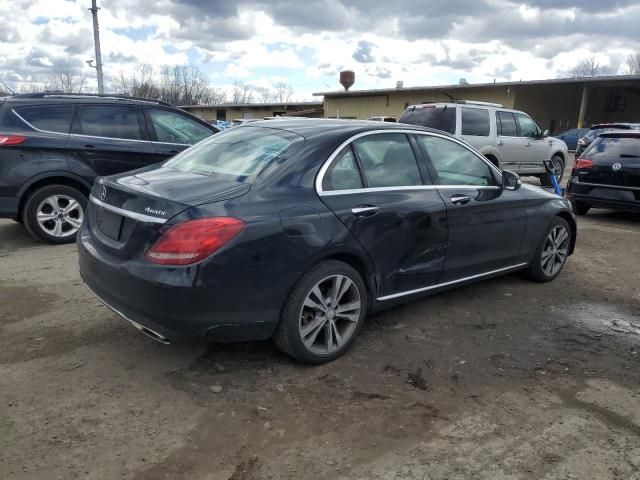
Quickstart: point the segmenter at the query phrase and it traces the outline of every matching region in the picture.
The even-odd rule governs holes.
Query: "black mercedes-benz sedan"
[[[443,132],[400,124],[314,119],[260,121],[225,131],[199,143],[158,166],[98,179],[92,190],[86,219],[78,236],[80,271],[87,286],[108,306],[141,331],[164,343],[187,337],[205,337],[215,342],[273,338],[281,349],[303,362],[322,363],[338,357],[353,343],[368,313],[428,294],[521,269],[532,279],[542,282],[556,278],[575,245],[576,225],[569,201],[536,187],[522,184],[516,174],[496,168],[471,146]]]
[[[567,185],[567,197],[571,200],[575,212],[580,215],[587,214],[592,207],[636,211],[640,211],[640,130],[621,130],[601,134],[576,161]]]

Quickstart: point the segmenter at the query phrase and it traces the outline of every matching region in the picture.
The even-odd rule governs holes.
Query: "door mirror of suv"
[[[502,189],[514,191],[520,188],[522,182],[520,178],[517,174],[513,172],[505,169],[502,173]]]
[[[539,133],[539,138],[547,138],[549,135],[549,131],[550,130],[546,129],[545,130]]]

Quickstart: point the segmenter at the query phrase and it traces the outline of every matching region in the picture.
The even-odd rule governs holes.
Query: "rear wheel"
[[[580,201],[575,201],[573,202],[572,203],[572,207],[575,214],[580,215],[586,215],[590,209],[591,207],[590,205],[584,202]]]
[[[37,239],[44,242],[55,244],[60,244],[73,242],[84,218],[87,202],[86,196],[74,188],[64,185],[48,185],[34,192],[26,201],[23,211],[23,222],[29,232]]]
[[[285,305],[279,326],[274,336],[274,341],[279,348],[295,358],[305,363],[318,364],[331,361],[343,354],[351,345],[362,327],[367,308],[367,293],[363,280],[356,270],[345,263],[329,259],[318,264],[304,274],[291,291]]]
[[[540,243],[532,261],[525,273],[530,279],[540,282],[547,282],[552,280],[558,276],[564,266],[569,253],[572,239],[571,229],[567,221],[560,217],[555,217],[552,221]]]
[[[554,155],[551,160],[552,160],[553,170],[553,174],[556,178],[559,184],[562,180],[564,169],[564,162],[562,158],[558,155]],[[553,185],[550,173],[544,172],[546,173],[541,174],[540,177],[541,184],[546,187],[552,187]]]

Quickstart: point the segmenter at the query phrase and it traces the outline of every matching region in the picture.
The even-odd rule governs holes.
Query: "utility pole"
[[[99,33],[98,18],[98,13],[97,0],[92,0],[92,8],[88,9],[91,11],[93,18],[93,23],[94,41],[95,47],[96,67],[98,86],[98,91],[101,95],[104,93],[103,78],[102,65],[100,45]]]

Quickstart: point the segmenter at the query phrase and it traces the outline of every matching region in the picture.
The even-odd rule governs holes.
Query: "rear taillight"
[[[593,166],[593,162],[591,159],[581,158],[576,158],[574,168],[577,169],[589,169]]]
[[[0,147],[4,146],[17,145],[23,143],[27,138],[28,137],[16,135],[0,135]]]
[[[173,226],[166,231],[144,255],[152,263],[164,265],[188,265],[202,260],[221,248],[241,232],[245,228],[245,223],[239,219],[228,217],[211,217],[184,222]]]

